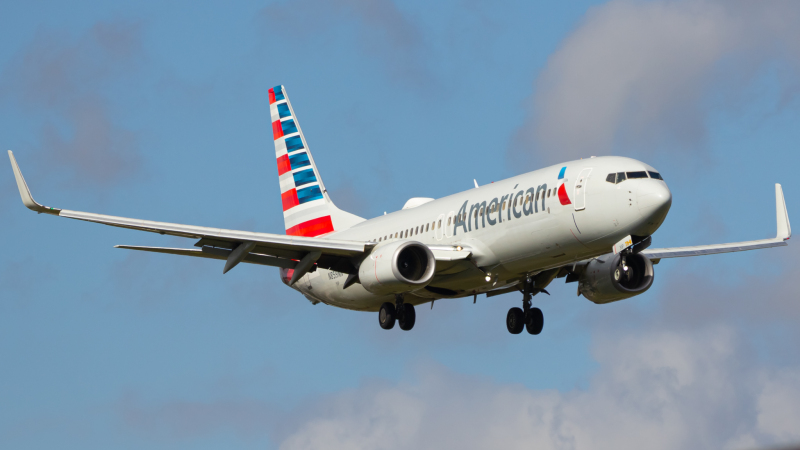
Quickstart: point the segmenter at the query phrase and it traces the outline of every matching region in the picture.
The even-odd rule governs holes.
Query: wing
[[[226,261],[223,274],[242,262],[294,269],[289,285],[293,284],[307,272],[317,267],[356,275],[358,265],[377,243],[367,241],[357,241],[282,235],[222,229],[143,220],[75,211],[45,206],[34,200],[20,170],[13,153],[8,151],[23,205],[36,212],[113,226],[182,237],[198,239],[195,245],[197,249],[133,246],[120,245],[115,248],[215,259]],[[472,253],[458,247],[442,246],[430,246],[437,261],[437,272],[445,271],[470,257]]]
[[[766,248],[782,246],[787,245],[786,241],[791,238],[791,230],[783,192],[780,184],[775,184],[776,200],[777,236],[773,239],[768,239],[722,244],[654,249],[645,249],[641,253],[647,256],[652,260],[656,260],[664,258],[686,257],[752,250]]]
[[[35,212],[119,227],[189,238],[200,239],[195,245],[201,249],[171,249],[156,247],[140,247],[118,246],[122,248],[226,260],[225,273],[240,262],[246,262],[295,269],[303,263],[307,266],[315,265],[347,273],[355,273],[355,264],[376,244],[369,242],[293,236],[231,230],[143,220],[75,211],[45,206],[34,200],[20,170],[13,153],[8,151],[19,191],[24,205]],[[299,279],[305,272],[295,270],[295,275],[301,272]]]

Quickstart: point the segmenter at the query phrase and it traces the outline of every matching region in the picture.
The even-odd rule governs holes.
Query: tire
[[[524,315],[522,309],[515,307],[510,309],[507,315],[507,327],[508,331],[512,334],[519,334],[523,329],[525,325],[524,320]]]
[[[415,321],[415,309],[413,305],[406,303],[402,303],[403,313],[399,315],[398,322],[401,329],[406,331],[410,330],[414,327]]]
[[[543,328],[543,315],[542,311],[538,308],[531,308],[526,315],[525,320],[525,326],[528,333],[532,335],[536,335],[540,334]]]
[[[381,327],[386,330],[392,329],[394,326],[396,318],[396,310],[394,305],[390,302],[386,302],[381,305],[379,312],[379,323]]]

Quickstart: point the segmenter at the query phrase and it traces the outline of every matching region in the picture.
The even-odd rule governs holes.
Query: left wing
[[[791,235],[791,230],[783,192],[780,184],[775,184],[776,200],[777,236],[773,239],[768,239],[721,244],[655,249],[645,249],[641,253],[653,260],[664,258],[687,257],[752,250],[782,246],[787,246],[786,241],[790,239]]]
[[[224,274],[241,262],[279,267],[294,270],[290,286],[306,273],[318,267],[356,275],[358,265],[377,243],[369,241],[356,241],[315,237],[291,236],[233,230],[151,221],[68,210],[45,206],[34,200],[12,152],[8,152],[23,205],[36,212],[119,227],[189,238],[200,239],[195,243],[196,249],[132,246],[116,246],[116,248],[225,260]],[[437,272],[448,269],[452,265],[468,258],[471,253],[460,248],[447,246],[430,246],[438,263]]]
[[[45,206],[35,201],[32,196],[12,152],[8,151],[18,188],[24,205],[35,212],[119,227],[189,238],[200,239],[195,245],[201,250],[187,249],[169,249],[154,247],[121,247],[155,252],[226,259],[225,273],[242,261],[296,269],[302,264],[307,270],[295,270],[294,282],[302,276],[314,265],[346,273],[355,273],[354,260],[358,260],[367,254],[375,244],[368,242],[271,234],[214,228],[143,220],[75,211]]]

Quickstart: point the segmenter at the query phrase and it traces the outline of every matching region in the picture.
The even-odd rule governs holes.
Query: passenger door
[[[574,188],[574,207],[575,211],[579,211],[585,209],[586,185],[588,181],[589,175],[593,168],[586,168],[581,171],[578,176],[575,183]]]
[[[445,225],[445,216],[444,214],[440,214],[435,223],[436,223],[435,236],[437,241],[441,241],[443,238],[444,229],[443,228]]]
[[[450,238],[454,235],[455,221],[455,213],[456,212],[452,211],[447,215],[447,220],[444,224],[445,228],[445,233],[446,237]]]

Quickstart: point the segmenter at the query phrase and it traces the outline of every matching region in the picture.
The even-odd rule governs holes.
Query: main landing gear
[[[508,331],[513,334],[520,334],[524,327],[529,334],[536,335],[540,334],[543,328],[543,314],[540,309],[531,307],[531,300],[534,291],[536,292],[541,291],[547,293],[542,289],[533,288],[533,283],[529,278],[525,284],[523,295],[523,308],[514,307],[509,310],[506,321]]]
[[[395,295],[395,304],[388,302],[383,303],[379,311],[379,323],[382,328],[387,330],[394,327],[395,321],[399,322],[399,325],[402,330],[411,330],[415,323],[415,309],[413,305],[405,303],[402,294]]]

